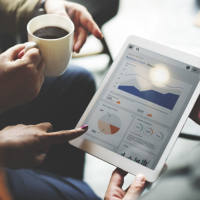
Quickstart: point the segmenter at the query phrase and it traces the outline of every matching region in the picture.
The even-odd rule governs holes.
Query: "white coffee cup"
[[[66,17],[53,14],[46,14],[35,17],[28,22],[27,28],[28,36],[28,40],[36,43],[41,53],[43,58],[46,65],[46,69],[45,74],[47,76],[58,76],[65,72],[65,71],[70,60],[72,55],[73,38],[74,32],[74,25],[70,19]],[[69,32],[66,36],[56,39],[46,39],[40,38],[32,34],[35,32],[35,31],[44,27],[48,27],[49,26],[53,26],[61,28]]]

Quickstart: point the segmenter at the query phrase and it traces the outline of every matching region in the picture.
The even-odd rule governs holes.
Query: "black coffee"
[[[48,27],[44,27],[39,29],[34,32],[33,31],[33,35],[34,35],[40,38],[47,39],[55,39],[63,37],[67,35],[68,33],[69,35],[69,32],[59,27],[53,26],[46,26]]]

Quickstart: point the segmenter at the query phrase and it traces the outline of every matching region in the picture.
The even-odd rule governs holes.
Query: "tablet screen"
[[[180,119],[188,103],[193,92],[199,81],[199,70],[196,68],[159,54],[139,47],[131,44],[129,44],[125,50],[120,60],[114,70],[102,92],[92,109],[90,111],[85,122],[89,125],[89,129],[83,137],[116,153],[151,169],[155,168]]]

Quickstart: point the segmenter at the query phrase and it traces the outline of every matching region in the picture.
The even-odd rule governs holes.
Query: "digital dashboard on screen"
[[[184,110],[190,99],[199,80],[199,69],[186,64],[132,44],[130,43],[125,50],[121,59],[111,76],[108,83],[99,96],[97,101],[89,113],[85,121],[89,125],[89,129],[83,137],[120,155],[138,163],[151,169],[155,168]]]

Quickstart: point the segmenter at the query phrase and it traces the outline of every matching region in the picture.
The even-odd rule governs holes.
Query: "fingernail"
[[[75,52],[78,53],[80,52],[80,48],[78,44],[77,43],[74,47]]]
[[[103,33],[101,31],[101,39],[105,38],[104,37]]]
[[[75,46],[74,45],[73,51],[78,54],[79,53],[79,49]]]
[[[86,125],[81,126],[80,128],[86,130],[88,127],[87,123]]]
[[[18,59],[21,59],[24,55],[25,52],[24,51],[23,49],[22,52],[21,50],[17,56]]]

